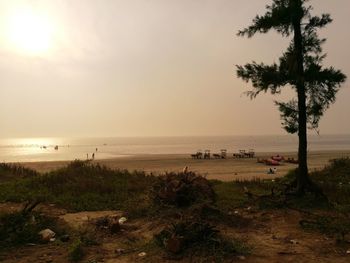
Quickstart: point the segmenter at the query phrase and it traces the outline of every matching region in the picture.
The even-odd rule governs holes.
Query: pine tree
[[[303,193],[310,190],[315,192],[315,186],[308,175],[307,156],[307,128],[318,129],[319,120],[331,104],[335,102],[336,95],[342,83],[346,81],[346,77],[342,72],[331,67],[326,68],[321,65],[326,55],[322,53],[322,44],[327,40],[319,38],[317,31],[333,21],[328,13],[317,16],[311,15],[312,7],[307,4],[308,0],[273,0],[271,5],[266,6],[267,12],[262,16],[257,15],[253,20],[252,25],[245,29],[238,32],[239,36],[251,37],[258,33],[266,33],[273,29],[283,36],[292,38],[290,45],[277,63],[271,65],[259,64],[255,62],[241,66],[237,66],[237,76],[247,82],[251,81],[254,89],[246,93],[253,99],[261,92],[277,94],[285,87],[290,87],[296,91],[296,97],[287,102],[275,102],[280,111],[283,126],[288,133],[298,133],[299,141],[298,155],[299,165],[295,183],[298,193]]]

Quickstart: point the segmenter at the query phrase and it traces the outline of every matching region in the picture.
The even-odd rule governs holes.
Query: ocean
[[[101,159],[116,158],[125,156],[145,154],[188,154],[207,149],[213,153],[218,152],[222,149],[227,149],[228,153],[237,152],[241,149],[248,150],[253,149],[257,152],[297,152],[298,140],[297,136],[287,135],[282,135],[274,136],[209,136],[187,137],[126,137],[104,138],[24,138],[0,139],[0,162],[21,162],[70,160],[91,158],[94,152],[95,159]],[[311,135],[309,138],[309,151],[313,151],[350,150],[350,135]]]

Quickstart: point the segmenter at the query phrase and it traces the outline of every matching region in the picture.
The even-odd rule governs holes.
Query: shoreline
[[[128,158],[133,159],[155,157],[186,157],[191,158],[191,155],[196,152],[192,152],[190,153],[136,153],[114,154],[107,154],[111,157],[107,157],[99,158],[98,156],[93,160],[89,159],[89,160],[97,162],[101,161],[116,160]],[[86,159],[79,158],[65,159],[47,159],[43,158],[42,160],[35,160],[13,161],[0,161],[6,163],[31,163],[62,162],[66,162],[68,163],[77,160],[85,161]],[[255,159],[258,157],[263,157],[275,155],[280,154],[278,155],[293,156],[297,156],[297,151],[261,151],[259,152],[255,152]],[[335,155],[344,154],[350,157],[350,149],[342,149],[338,150],[320,150],[308,151],[308,155],[323,154]],[[239,153],[238,152],[227,152],[227,159],[234,159],[233,154]],[[219,153],[219,151],[211,151],[211,159],[208,160],[216,160],[212,156],[215,153]]]
[[[224,181],[241,180],[251,180],[257,178],[263,179],[280,177],[285,175],[288,171],[297,167],[295,164],[283,163],[277,167],[277,173],[273,175],[267,173],[269,166],[257,162],[257,157],[262,158],[267,158],[276,153],[269,152],[265,153],[256,153],[256,158],[233,158],[230,152],[227,159],[192,159],[189,154],[151,154],[129,155],[121,157],[106,159],[101,159],[93,160],[92,163],[101,164],[113,169],[126,169],[132,171],[136,170],[157,175],[163,174],[167,172],[181,172],[186,165],[190,170],[207,177],[209,179],[215,179]],[[309,152],[309,170],[312,171],[321,169],[329,163],[329,160],[336,158],[342,158],[350,157],[350,150],[346,151],[339,151],[334,150],[330,151],[317,151]],[[70,159],[65,161],[51,161],[29,162],[15,162],[43,173],[61,168],[71,162]],[[287,157],[297,157],[297,152],[281,152],[280,155]]]

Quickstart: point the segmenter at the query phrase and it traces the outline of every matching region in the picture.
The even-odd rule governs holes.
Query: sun
[[[34,12],[33,10],[26,8],[14,10],[8,17],[8,39],[12,48],[13,48],[17,51],[23,52],[27,54],[31,54],[35,55],[47,52],[50,48],[52,40],[52,26],[48,18],[42,14]]]

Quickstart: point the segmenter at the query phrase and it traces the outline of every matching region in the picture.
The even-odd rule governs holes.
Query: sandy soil
[[[249,222],[242,227],[229,227],[223,224],[216,225],[218,230],[228,236],[243,240],[252,248],[251,254],[243,257],[235,257],[226,262],[268,263],[275,262],[298,262],[341,263],[350,262],[350,256],[347,252],[349,245],[341,246],[336,243],[335,238],[315,232],[308,232],[300,228],[299,222],[305,215],[297,211],[287,210],[256,211],[243,208],[236,211],[243,220]],[[100,243],[96,245],[85,248],[85,255],[82,262],[106,262],[110,263],[129,262],[200,262],[186,258],[175,261],[168,260],[166,254],[158,250],[149,251],[144,258],[137,255],[144,250],[143,245],[151,240],[154,234],[158,233],[164,226],[164,222],[160,219],[149,220],[145,219],[128,220],[121,233],[111,234],[103,232],[98,232]],[[68,257],[69,243],[60,243],[52,242],[47,244],[27,246],[8,251],[3,251],[0,255],[0,261],[9,263],[50,262],[62,263],[69,262]],[[80,223],[90,224],[85,218],[87,214],[79,213],[66,213],[61,209],[50,206],[40,205],[37,209],[52,216],[63,217],[68,225],[76,225],[78,218],[81,222],[77,225],[81,227]],[[0,204],[0,212],[20,209],[20,204]],[[99,216],[113,215],[117,212],[109,211],[89,212],[89,217],[99,218]],[[126,248],[126,243],[129,248],[123,253],[118,253],[119,249]]]
[[[266,178],[272,178],[278,176],[283,176],[288,171],[296,167],[296,165],[284,163],[278,167],[276,175],[267,175],[269,167],[263,164],[257,162],[256,158],[250,159],[236,159],[232,158],[232,153],[228,159],[223,159],[197,160],[191,159],[189,155],[153,155],[143,155],[123,157],[113,159],[93,161],[115,169],[142,170],[150,173],[157,174],[174,171],[182,171],[185,166],[188,166],[190,170],[194,171],[206,176],[210,179],[216,179],[226,181],[241,179]],[[329,151],[325,152],[313,152],[309,153],[309,168],[311,171],[317,169],[322,169],[331,159],[350,156],[350,151]],[[64,166],[69,162],[61,161],[59,162],[40,162],[24,163],[25,166],[42,172],[50,171]],[[267,158],[277,153],[261,153],[256,156],[260,158]],[[286,157],[292,157],[296,158],[296,153],[278,153]]]

